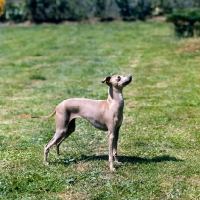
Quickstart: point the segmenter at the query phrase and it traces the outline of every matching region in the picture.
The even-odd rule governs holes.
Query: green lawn
[[[116,199],[129,200],[170,199],[192,200],[200,199],[200,73],[200,39],[179,39],[174,37],[172,27],[165,23],[144,23],[140,22],[132,23],[117,22],[118,23],[23,26],[0,26],[0,140],[0,199],[24,199],[73,200],[90,199],[100,200],[105,199],[111,200]],[[119,145],[119,159],[123,161],[123,165],[116,165],[117,172],[109,172],[107,133],[95,129],[86,121],[78,119],[76,132],[63,142],[61,146],[61,156],[57,159],[55,149],[52,148],[49,158],[51,165],[43,166],[43,147],[53,136],[55,129],[54,119],[46,120],[29,118],[33,115],[48,115],[53,111],[56,105],[66,98],[77,97],[83,97],[95,99],[107,99],[107,85],[100,83],[104,77],[111,74],[133,75],[133,82],[124,89],[125,106],[124,113],[124,121],[120,132]]]

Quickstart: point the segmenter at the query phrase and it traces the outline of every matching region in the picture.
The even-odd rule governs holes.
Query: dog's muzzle
[[[123,85],[124,86],[129,84],[132,80],[132,76],[129,76],[127,81],[124,82]]]

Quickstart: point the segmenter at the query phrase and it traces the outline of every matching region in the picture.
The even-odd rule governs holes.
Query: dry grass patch
[[[176,49],[175,53],[199,53],[200,51],[200,38],[190,38],[188,39],[184,39],[182,42],[182,43],[181,47],[177,50]]]
[[[187,180],[188,183],[192,185],[200,187],[200,175],[195,174],[195,175]]]

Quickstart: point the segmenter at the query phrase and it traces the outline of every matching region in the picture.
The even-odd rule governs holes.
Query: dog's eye
[[[117,80],[120,81],[121,79],[120,75],[119,77],[118,75]]]

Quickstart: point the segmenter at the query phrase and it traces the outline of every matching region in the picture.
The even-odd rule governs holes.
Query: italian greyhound
[[[51,117],[56,114],[55,120],[56,124],[56,131],[54,137],[45,145],[44,150],[44,163],[47,164],[47,157],[50,149],[54,144],[56,145],[57,155],[59,155],[59,147],[63,140],[68,137],[71,133],[75,131],[75,118],[83,118],[87,120],[95,127],[99,129],[104,131],[108,131],[109,145],[109,154],[110,170],[115,171],[113,161],[119,163],[117,156],[117,145],[120,127],[122,123],[123,118],[123,114],[124,100],[122,94],[122,89],[132,81],[132,76],[112,75],[114,76],[108,76],[101,82],[106,84],[109,86],[108,91],[108,96],[107,100],[95,100],[80,98],[73,98],[62,101],[56,108],[53,113],[48,116],[34,116],[31,118],[40,118],[47,119]]]

